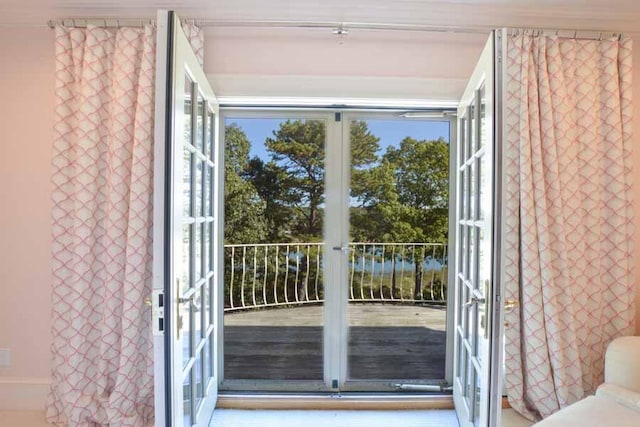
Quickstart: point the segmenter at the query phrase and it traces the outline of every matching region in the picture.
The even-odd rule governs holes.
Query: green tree
[[[442,139],[429,141],[406,137],[400,143],[399,147],[388,147],[378,166],[368,171],[362,176],[364,189],[357,199],[358,205],[352,209],[352,237],[361,241],[410,243],[411,242],[446,242],[448,233],[449,144]],[[421,294],[422,262],[428,255],[424,253],[422,248],[418,247],[404,252],[404,259],[413,262],[416,267],[414,284],[414,292],[417,298]],[[392,276],[392,293],[396,290],[395,276]]]
[[[407,137],[401,141],[399,148],[389,147],[383,158],[382,163],[390,165],[394,172],[395,194],[392,198],[391,207],[395,208],[393,214],[401,221],[393,232],[400,239],[411,239],[422,242],[446,242],[448,233],[449,163],[449,144],[442,139],[428,141],[424,140],[420,141],[410,137]],[[407,234],[408,228],[412,231]]]
[[[230,244],[249,243],[258,243],[263,241],[266,236],[265,203],[252,183],[244,178],[249,160],[250,142],[241,128],[234,123],[225,127],[225,217],[225,242]]]
[[[315,241],[322,238],[322,227],[324,196],[325,164],[325,123],[318,120],[287,120],[274,132],[272,137],[266,139],[265,144],[271,158],[268,162],[255,158],[251,160],[248,173],[262,199],[267,203],[266,213],[271,237],[278,241],[283,239]],[[379,139],[372,134],[364,121],[353,121],[350,128],[351,144],[351,170],[357,184],[352,189],[353,195],[365,192],[364,179],[359,179],[377,160],[378,143]]]
[[[264,219],[266,226],[265,242],[277,243],[291,241],[291,231],[296,221],[292,206],[297,202],[288,189],[290,185],[286,171],[272,162],[265,162],[257,157],[253,157],[249,162],[243,177],[254,186],[260,198],[265,205],[264,214]]]
[[[442,139],[429,141],[406,137],[400,143],[399,147],[390,146],[382,157],[380,164],[362,174],[360,186],[362,190],[356,199],[356,215],[365,221],[353,231],[367,241],[416,242],[446,242],[448,229],[449,144]]]

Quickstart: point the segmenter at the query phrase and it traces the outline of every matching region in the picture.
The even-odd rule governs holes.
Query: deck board
[[[446,309],[439,307],[427,307],[385,304],[351,304],[349,308],[350,329],[349,334],[349,378],[365,380],[406,379],[444,379],[446,341]],[[299,307],[230,313],[225,314],[224,370],[226,379],[277,380],[322,380],[323,374],[322,359],[322,306],[303,306]]]

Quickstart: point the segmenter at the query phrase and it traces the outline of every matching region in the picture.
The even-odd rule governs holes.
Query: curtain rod
[[[183,19],[181,21],[192,23],[199,27],[238,28],[311,29],[328,30],[337,35],[347,35],[350,30],[370,30],[393,31],[450,33],[459,34],[481,34],[485,35],[497,28],[490,26],[443,26],[408,24],[397,24],[329,21],[292,21],[258,20],[250,21]],[[533,36],[552,35],[560,38],[600,40],[610,38],[620,38],[633,35],[640,37],[640,33],[624,33],[605,30],[537,28],[514,28],[508,27],[508,31],[512,34],[524,33]],[[84,27],[91,25],[108,28],[131,27],[141,27],[148,24],[155,24],[155,19],[142,18],[125,18],[121,19],[107,18],[69,18],[57,20],[48,20],[47,26],[53,29],[57,25],[62,25],[74,27]]]

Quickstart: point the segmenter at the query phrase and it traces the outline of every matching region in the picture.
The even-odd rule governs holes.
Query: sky
[[[380,154],[384,153],[389,145],[397,146],[404,137],[409,136],[419,140],[433,140],[442,137],[449,142],[449,121],[409,120],[375,120],[366,120],[370,131],[380,139]],[[264,160],[269,160],[269,156],[264,146],[264,142],[267,137],[273,136],[273,131],[278,129],[283,119],[249,118],[239,118],[227,117],[225,125],[236,123],[241,127],[251,142],[250,157],[257,156]]]

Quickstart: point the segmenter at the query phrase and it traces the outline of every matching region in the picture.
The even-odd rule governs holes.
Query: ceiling
[[[48,19],[93,17],[100,18],[153,18],[157,9],[174,9],[184,18],[227,21],[256,21],[271,20],[348,22],[390,24],[412,24],[440,26],[499,27],[506,26],[572,29],[587,29],[638,33],[640,29],[640,1],[636,0],[421,0],[184,0],[178,1],[134,0],[0,0],[0,25],[21,26],[44,25]]]

